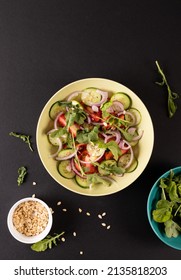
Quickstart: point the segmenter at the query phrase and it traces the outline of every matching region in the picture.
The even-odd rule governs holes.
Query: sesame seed
[[[33,193],[32,198],[35,198],[35,194],[34,195]]]
[[[102,216],[105,216],[106,214],[106,212],[102,213]]]
[[[54,213],[53,209],[50,207],[49,208],[52,214]]]

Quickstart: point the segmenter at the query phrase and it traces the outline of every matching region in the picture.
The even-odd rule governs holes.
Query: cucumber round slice
[[[114,101],[118,101],[122,103],[123,105],[125,110],[131,107],[132,101],[129,95],[125,93],[121,92],[118,92],[113,95],[112,96],[110,100],[113,102]]]
[[[87,182],[87,178],[83,178],[77,175],[76,174],[75,179],[76,183],[82,188],[89,188],[89,186]]]
[[[131,156],[131,154],[129,153],[125,153],[127,154],[123,154],[119,159],[118,162],[118,166],[122,168],[125,168],[128,163],[129,163]]]
[[[65,149],[63,150],[62,150],[58,153],[57,158],[60,160],[64,160],[64,158],[69,156],[73,154],[75,152],[74,149]]]
[[[59,162],[57,167],[59,174],[65,178],[70,179],[71,179],[75,177],[75,173],[72,171],[71,167],[70,160],[66,160]]]
[[[102,97],[99,91],[99,89],[92,87],[88,88],[87,88],[82,91],[81,99],[83,103],[89,106],[90,106],[94,103],[100,102],[100,101]]]
[[[66,107],[62,105],[63,104],[59,101],[55,101],[57,102],[53,103],[51,107],[50,106],[49,115],[50,119],[54,120],[58,114],[58,113],[62,112],[66,112]]]
[[[125,172],[127,173],[131,173],[132,172],[136,169],[138,165],[138,162],[137,157],[136,159],[134,156],[133,161],[129,168],[127,168]]]
[[[59,144],[59,140],[58,142],[59,138],[55,137],[52,137],[50,132],[47,136],[48,138],[48,140],[50,143],[51,144],[54,146],[58,146]]]
[[[139,125],[141,123],[142,117],[142,116],[139,110],[135,108],[131,108],[127,110],[129,111],[128,112],[132,113],[135,118],[135,124],[133,125]],[[125,115],[126,120],[130,121],[129,120],[129,115]]]
[[[125,168],[128,163],[129,163],[131,155],[132,154],[128,153],[123,155],[119,158],[118,165],[119,167],[124,168]],[[127,168],[125,170],[126,173],[130,173],[134,171],[137,168],[138,164],[138,160],[134,157],[131,165]]]

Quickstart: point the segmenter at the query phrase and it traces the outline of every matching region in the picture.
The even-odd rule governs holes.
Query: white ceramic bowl
[[[41,200],[37,198],[28,197],[26,198],[21,199],[14,204],[11,208],[8,214],[7,220],[7,224],[10,232],[15,239],[23,243],[32,244],[37,242],[45,238],[48,234],[51,229],[53,220],[52,215],[52,214],[49,207],[46,203]],[[44,206],[48,213],[48,222],[44,230],[40,233],[36,235],[32,236],[26,236],[26,235],[19,232],[15,227],[13,223],[13,216],[14,212],[18,206],[22,203],[26,202],[29,201],[33,201],[38,202],[43,206]]]

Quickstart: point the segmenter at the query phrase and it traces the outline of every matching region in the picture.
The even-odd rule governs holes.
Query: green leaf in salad
[[[48,249],[52,249],[52,246],[55,245],[56,247],[57,243],[58,239],[59,241],[60,236],[61,236],[65,233],[63,232],[59,234],[57,234],[54,236],[48,235],[42,240],[33,244],[31,247],[32,250],[37,252],[41,252],[46,250]]]
[[[175,99],[179,98],[179,95],[171,90],[170,85],[169,85],[166,77],[158,62],[158,61],[155,62],[158,70],[158,71],[162,78],[162,81],[161,82],[157,82],[155,83],[161,86],[166,86],[168,94],[167,103],[168,109],[168,113],[170,118],[173,117],[177,109],[177,106],[175,102]]]
[[[27,173],[27,168],[23,166],[19,168],[18,171],[18,176],[17,180],[18,186],[22,185],[25,179],[25,177]]]
[[[177,237],[179,234],[180,231],[181,233],[181,227],[171,219],[170,219],[164,223],[165,227],[165,232],[167,237],[169,238],[173,237]]]
[[[77,138],[76,139],[78,143],[86,143],[95,142],[99,140],[99,134],[98,136],[99,131],[99,127],[98,126],[94,126],[92,130],[90,131],[83,130],[78,132],[77,134]]]
[[[180,173],[179,175],[175,175],[173,171],[174,170],[171,170],[169,176],[160,180],[160,185],[158,186],[162,189],[161,195],[161,199],[157,201],[156,206],[156,210],[155,208],[152,212],[153,220],[159,223],[163,223],[165,226],[165,232],[168,238],[169,237],[174,237],[178,236],[178,233],[181,232],[181,194]]]
[[[102,177],[95,173],[96,174],[87,174],[87,181],[89,185],[93,186],[99,184],[101,184],[109,186],[111,185],[111,182],[107,180],[105,179],[107,178],[102,178]]]
[[[107,149],[111,151],[115,160],[119,160],[118,159],[121,154],[121,151],[118,145],[115,141],[111,141],[106,143],[100,141],[98,144],[99,148],[103,148]]]
[[[28,144],[30,150],[33,151],[33,150],[30,138],[32,138],[28,135],[26,135],[13,132],[10,132],[9,135],[11,136],[15,136],[13,137],[19,138],[27,144]]]

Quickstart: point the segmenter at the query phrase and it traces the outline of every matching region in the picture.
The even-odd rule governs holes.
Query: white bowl
[[[52,215],[52,214],[49,207],[46,203],[41,200],[37,198],[28,197],[26,198],[21,199],[14,204],[11,208],[8,214],[7,221],[8,228],[13,237],[19,241],[23,243],[32,244],[37,242],[45,238],[48,234],[51,229],[53,220]],[[24,202],[28,202],[26,201],[32,201],[39,202],[41,205],[45,207],[45,208],[48,212],[48,222],[44,230],[40,233],[36,235],[32,236],[26,236],[26,235],[19,232],[15,227],[13,223],[13,215],[15,210],[18,206],[19,205]]]

